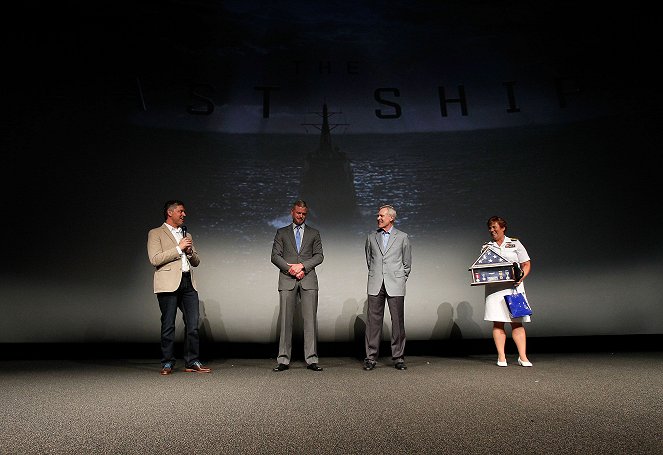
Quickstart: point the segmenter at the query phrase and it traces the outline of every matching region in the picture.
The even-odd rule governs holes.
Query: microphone
[[[184,225],[181,226],[181,227],[183,239],[187,237],[187,227]],[[192,251],[190,247],[185,250],[185,254],[190,254],[191,250]]]

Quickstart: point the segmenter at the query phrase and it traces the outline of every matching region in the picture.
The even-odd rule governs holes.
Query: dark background
[[[526,288],[535,311],[529,334],[535,337],[663,333],[661,297],[654,285],[663,273],[658,214],[661,131],[660,49],[655,15],[641,2],[601,8],[569,2],[207,2],[160,2],[31,3],[10,8],[3,20],[4,84],[3,158],[5,206],[5,252],[0,342],[140,342],[157,340],[159,319],[145,247],[147,231],[161,223],[161,205],[170,198],[184,199],[189,213],[187,223],[204,261],[197,273],[208,339],[215,341],[273,342],[277,320],[277,272],[268,260],[275,228],[288,223],[288,205],[300,195],[306,156],[318,148],[320,113],[325,102],[332,113],[332,143],[350,159],[356,199],[345,214],[329,210],[313,196],[310,223],[321,229],[326,260],[319,269],[321,285],[319,319],[322,342],[352,341],[362,320],[365,291],[364,240],[379,205],[391,202],[399,211],[398,227],[411,234],[414,247],[413,273],[408,284],[407,330],[412,341],[490,338],[490,324],[483,321],[483,289],[471,286],[467,270],[488,238],[484,222],[495,213],[508,219],[510,234],[521,238],[532,258],[533,271]],[[465,90],[467,115],[453,102],[441,113],[440,86],[449,99]],[[321,194],[334,194],[338,181],[320,181]]]

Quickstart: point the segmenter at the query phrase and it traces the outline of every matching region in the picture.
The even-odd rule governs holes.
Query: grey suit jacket
[[[405,296],[406,282],[411,269],[411,247],[408,234],[393,227],[386,248],[383,252],[381,229],[371,233],[367,237],[365,249],[368,272],[367,294],[372,295],[378,295],[383,282],[388,296]]]
[[[297,252],[295,238],[293,231],[293,225],[290,224],[277,230],[274,240],[271,258],[271,262],[280,269],[278,285],[278,290],[290,290],[294,289],[297,279],[288,273],[290,267],[288,264],[302,263],[304,265],[305,275],[300,282],[303,289],[318,290],[318,282],[315,267],[323,262],[324,258],[320,234],[319,231],[307,225],[305,227],[301,248],[299,253]]]
[[[167,292],[173,292],[177,290],[180,284],[182,277],[182,265],[181,258],[176,248],[178,243],[170,230],[163,223],[161,226],[150,230],[148,234],[147,249],[149,259],[151,264],[155,267],[154,280],[154,293]],[[191,277],[193,288],[197,290],[192,267],[197,267],[200,263],[200,259],[197,252],[193,246],[193,254],[187,256],[191,267]],[[186,237],[192,237],[188,232]]]

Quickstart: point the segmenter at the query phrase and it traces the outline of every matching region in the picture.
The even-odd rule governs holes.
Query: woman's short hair
[[[487,222],[487,226],[490,227],[491,224],[496,223],[501,227],[505,229],[505,233],[507,229],[507,224],[506,220],[501,217],[497,216],[493,216],[489,218]]]

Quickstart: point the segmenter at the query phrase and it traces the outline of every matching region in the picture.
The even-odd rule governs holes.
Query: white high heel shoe
[[[504,361],[500,361],[498,358],[497,362],[497,366],[502,367],[507,367],[507,363],[506,358]]]
[[[518,364],[523,367],[532,367],[533,365],[531,362],[527,361],[522,361],[519,356],[518,360]]]

